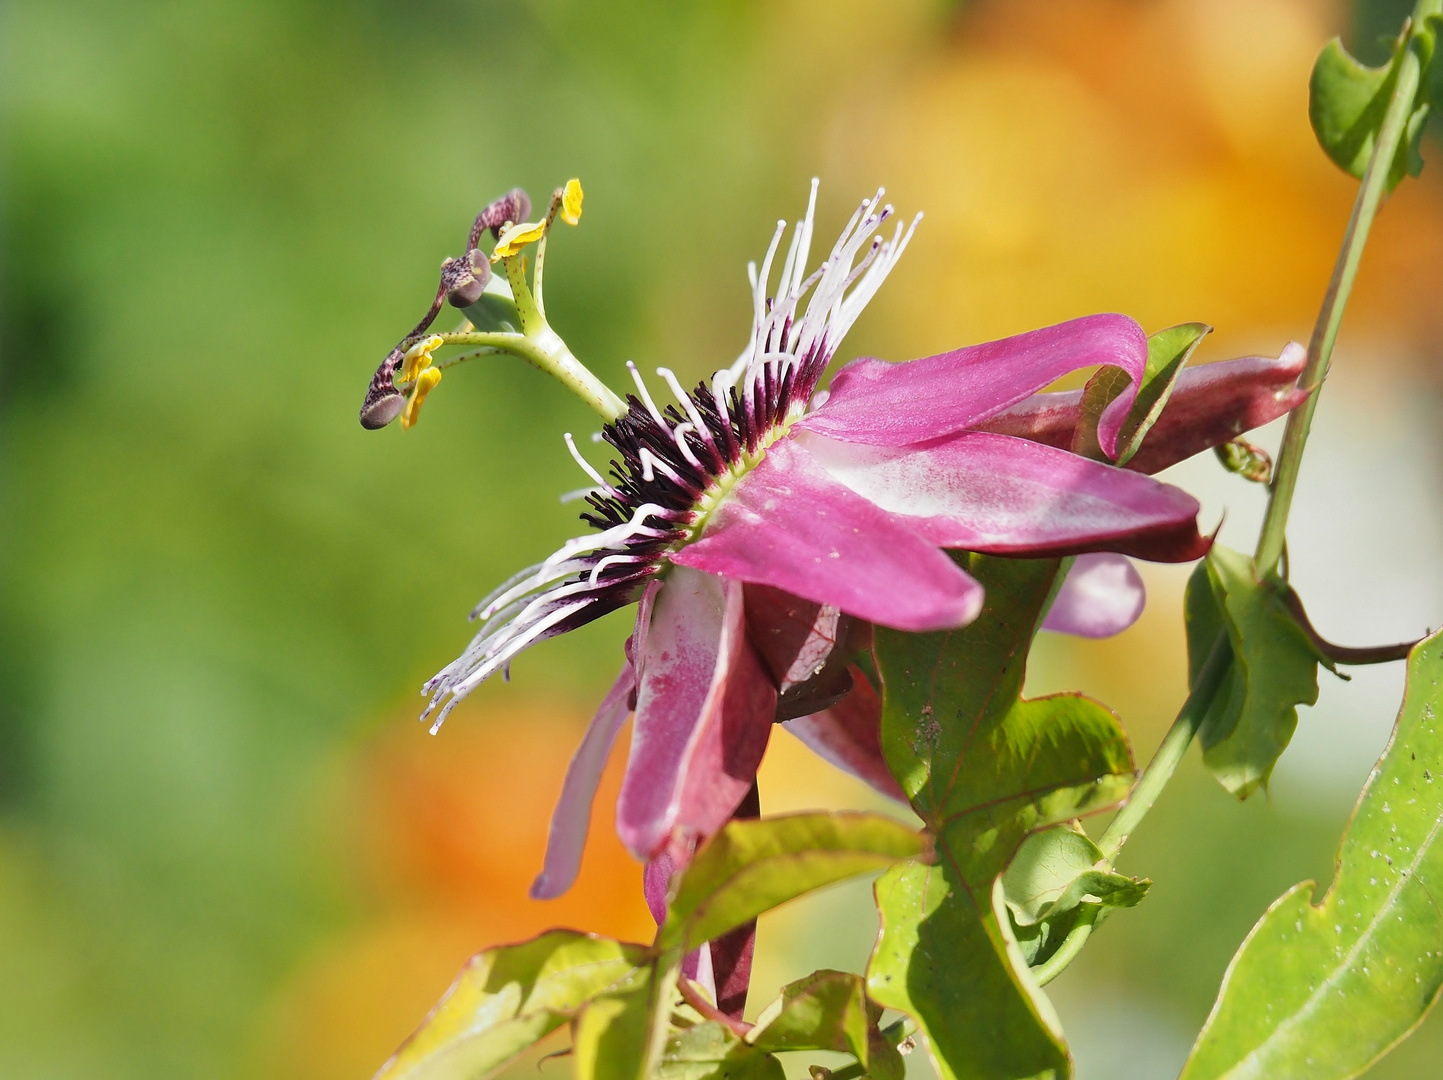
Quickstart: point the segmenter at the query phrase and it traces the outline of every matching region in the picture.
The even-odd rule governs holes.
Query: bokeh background
[[[736,354],[749,322],[744,267],[820,175],[823,237],[878,183],[904,212],[927,211],[914,245],[843,351],[905,359],[1103,309],[1130,312],[1150,330],[1193,319],[1215,325],[1201,359],[1270,352],[1308,334],[1356,188],[1314,146],[1306,120],[1306,74],[1319,47],[1336,32],[1374,61],[1408,5],[1385,0],[888,0],[536,0],[504,4],[479,0],[10,0],[0,11],[3,58],[3,375],[0,435],[0,1074],[8,1078],[366,1078],[416,1024],[472,951],[563,923],[637,937],[649,931],[633,866],[598,817],[581,887],[551,905],[525,899],[567,755],[619,660],[623,615],[534,651],[468,701],[436,739],[415,723],[417,685],[468,640],[465,611],[498,580],[575,532],[574,510],[554,497],[579,483],[560,436],[595,426],[565,391],[514,360],[479,361],[449,373],[413,432],[363,433],[354,419],[371,368],[426,307],[441,257],[458,252],[477,207],[514,183],[540,193],[576,174],[587,186],[586,218],[551,246],[549,309],[576,352],[612,381],[628,359],[698,377]],[[1398,664],[1325,682],[1267,796],[1237,805],[1191,759],[1126,853],[1125,868],[1156,880],[1146,904],[1113,920],[1054,989],[1085,1080],[1173,1076],[1206,1014],[1229,955],[1272,898],[1301,878],[1328,879],[1335,839],[1392,723],[1403,674]],[[1443,145],[1422,178],[1399,189],[1378,222],[1311,445],[1292,529],[1294,577],[1324,632],[1353,644],[1412,638],[1441,621]],[[1151,604],[1141,624],[1109,643],[1046,639],[1029,674],[1035,690],[1085,689],[1118,709],[1145,760],[1185,693],[1179,599],[1187,568],[1149,568]],[[752,1008],[813,966],[862,964],[875,931],[865,884],[836,890],[765,919]],[[778,734],[762,775],[763,809],[869,804],[869,795]],[[1253,543],[1261,492],[1201,458],[1175,470],[1237,547]],[[1443,1041],[1436,1019],[1375,1071],[1380,1078],[1432,1075]]]

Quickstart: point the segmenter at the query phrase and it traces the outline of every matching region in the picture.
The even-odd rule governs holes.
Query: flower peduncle
[[[475,218],[464,255],[443,261],[436,297],[421,322],[394,347],[372,377],[361,411],[361,424],[368,429],[380,429],[400,417],[404,430],[414,424],[426,395],[439,382],[441,369],[465,359],[502,352],[518,356],[561,381],[609,424],[626,414],[626,404],[578,360],[546,320],[542,289],[547,237],[557,217],[571,226],[580,221],[583,194],[580,182],[574,178],[555,191],[543,221],[526,222],[531,210],[530,198],[518,187],[492,202]],[[446,302],[468,316],[459,331],[424,337]],[[432,350],[451,344],[481,345],[483,349],[432,365]],[[534,278],[528,284],[526,247],[537,244]],[[496,242],[489,256],[478,247],[488,230]],[[503,263],[504,281],[492,278],[491,263]],[[424,364],[415,348],[425,339]]]

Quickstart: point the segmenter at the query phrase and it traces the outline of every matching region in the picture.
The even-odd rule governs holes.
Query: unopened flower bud
[[[442,265],[442,278],[448,302],[454,307],[463,309],[475,303],[481,296],[491,276],[489,260],[482,251],[472,249],[463,257],[454,259],[448,258]]]

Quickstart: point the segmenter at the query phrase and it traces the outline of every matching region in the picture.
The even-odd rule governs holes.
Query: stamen
[[[570,432],[566,432],[564,436],[565,443],[573,458],[578,465],[594,482],[597,487],[609,493],[614,491],[611,487],[597,470],[580,455]],[[564,497],[562,501],[567,501]]]
[[[639,456],[642,467],[644,481],[651,482],[655,481],[655,469],[659,468],[669,479],[678,484],[683,484],[682,478],[672,467],[648,448],[642,447]]]
[[[694,430],[710,450],[716,467],[721,469],[723,462],[718,453],[711,430],[704,420],[691,397],[684,389],[671,369],[664,367],[657,367],[657,374],[664,379],[676,398],[682,405],[691,421],[690,427]],[[683,442],[682,448],[691,463],[700,468],[700,462],[690,456]],[[678,439],[680,440],[680,428],[678,428]]]
[[[704,468],[687,443],[685,437],[688,433],[696,430],[696,426],[688,421],[676,426],[673,431],[673,438],[679,450],[690,465],[698,469]]]
[[[654,402],[635,364],[628,360],[626,365],[637,387],[643,402],[651,416],[664,431],[670,433],[671,428]]]

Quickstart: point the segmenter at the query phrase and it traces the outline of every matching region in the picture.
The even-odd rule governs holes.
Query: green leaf
[[[1004,892],[1016,926],[1029,926],[1071,910],[1083,902],[1108,906],[1133,906],[1142,900],[1152,882],[1128,877],[1111,871],[1101,850],[1083,833],[1064,825],[1032,834],[1025,840],[1003,876]]]
[[[1443,884],[1443,735],[1438,715],[1443,706],[1443,632],[1417,645],[1409,659],[1407,689],[1392,739],[1370,777],[1340,845],[1334,881],[1318,906],[1310,903],[1315,883],[1304,882],[1278,899],[1249,934],[1228,968],[1218,999],[1184,1069],[1183,1080],[1307,1077],[1311,1080],[1337,1080],[1358,1075],[1419,1024],[1443,987],[1443,908],[1437,903]]]
[[[1165,406],[1182,369],[1202,339],[1213,328],[1203,323],[1186,323],[1160,331],[1148,337],[1148,357],[1142,382],[1119,434],[1115,464],[1121,466],[1133,457]],[[1097,433],[1098,424],[1107,406],[1126,389],[1131,380],[1121,368],[1108,365],[1100,369],[1085,387],[1072,448],[1073,452],[1097,460],[1108,460],[1101,448]]]
[[[1198,731],[1205,764],[1225,788],[1242,799],[1266,782],[1297,726],[1297,704],[1313,705],[1318,698],[1317,664],[1324,659],[1281,602],[1282,583],[1272,578],[1260,580],[1250,557],[1216,544],[1192,575],[1185,596],[1190,682],[1195,682],[1219,633],[1225,631],[1234,656],[1226,684],[1214,700]]]
[[[758,1048],[773,1051],[822,1050],[851,1053],[875,1080],[900,1080],[906,1071],[899,1051],[876,1028],[882,1010],[867,1001],[862,977],[852,973],[822,970],[786,986],[778,999],[764,1010],[748,1040]]]
[[[779,1061],[769,1053],[754,1047],[740,1038],[726,1025],[709,1021],[675,1033],[668,1040],[666,1049],[654,1074],[657,1080],[784,1080],[784,1071]]]
[[[475,1080],[491,1073],[566,1021],[595,995],[645,979],[646,949],[575,931],[553,930],[525,943],[488,949],[471,959],[435,1010],[378,1074],[377,1080]]]
[[[651,995],[652,987],[644,983],[619,994],[597,997],[588,1004],[573,1023],[573,1063],[575,1080],[645,1080],[650,1074],[647,1064],[652,1057],[650,1044],[653,1038],[652,1015],[655,1010]]]
[[[1423,73],[1408,119],[1405,133],[1388,173],[1387,190],[1391,190],[1407,175],[1418,176],[1423,166],[1420,144],[1430,106],[1437,104],[1437,77],[1430,69],[1434,56],[1439,17],[1431,15],[1400,40],[1388,65],[1376,68],[1364,66],[1349,54],[1337,38],[1327,44],[1318,57],[1311,75],[1309,113],[1314,131],[1322,148],[1339,167],[1359,178],[1364,175],[1396,85],[1403,58],[1410,50],[1417,54]]]
[[[715,938],[777,906],[810,891],[856,875],[876,871],[924,853],[927,839],[912,827],[879,814],[856,812],[818,812],[730,822],[699,849],[677,886],[656,943],[658,948],[687,950]]]
[[[905,634],[878,628],[875,651],[885,687],[882,742],[891,769],[937,840],[937,865],[912,862],[886,872],[875,887],[883,928],[868,968],[868,992],[875,1002],[907,1012],[919,1023],[942,1078],[1011,1078],[1069,1074],[1068,1056],[1052,1008],[1031,978],[1024,956],[1011,936],[999,876],[1028,831],[1110,806],[1126,795],[1135,774],[1127,741],[1114,715],[1079,694],[1020,700],[1026,656],[1058,571],[1056,561],[998,559],[972,555],[963,564],[987,589],[983,614],[961,630],[932,634]]]

